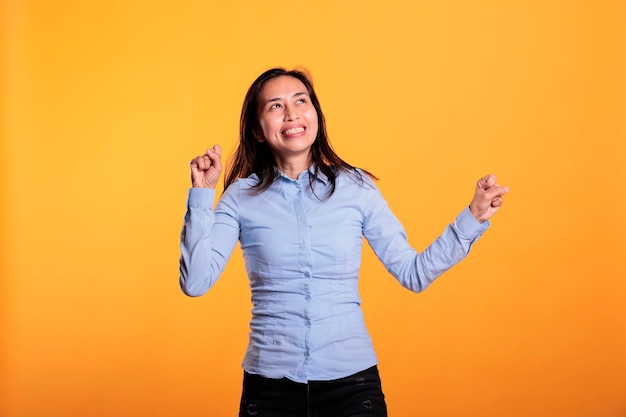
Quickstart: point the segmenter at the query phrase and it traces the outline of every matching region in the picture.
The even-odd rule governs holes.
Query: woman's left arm
[[[422,252],[417,252],[409,243],[403,226],[393,213],[377,188],[374,195],[369,197],[370,204],[364,214],[363,232],[369,244],[390,273],[405,287],[416,292],[422,291],[427,287],[439,276],[467,256],[472,245],[490,225],[488,219],[502,206],[502,197],[509,189],[499,186],[495,181],[495,176],[487,176],[478,181],[476,191],[471,203],[444,230],[442,234],[436,239]]]

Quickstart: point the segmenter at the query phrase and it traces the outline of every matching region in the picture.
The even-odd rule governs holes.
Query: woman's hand
[[[195,158],[190,162],[191,174],[192,187],[209,188],[215,188],[218,182],[222,170],[221,157],[221,146],[216,144],[213,148],[207,149],[205,153]]]
[[[490,174],[478,180],[474,196],[469,207],[471,212],[475,219],[481,223],[487,220],[493,216],[503,203],[503,195],[509,192],[509,188],[505,186],[500,186],[496,181],[496,175]]]

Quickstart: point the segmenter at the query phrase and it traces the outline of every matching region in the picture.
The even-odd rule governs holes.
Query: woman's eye
[[[270,109],[275,109],[283,107],[280,105],[282,104],[276,103],[274,105],[273,103],[270,107]]]
[[[297,103],[305,103],[306,101],[305,99],[301,98],[297,100]]]

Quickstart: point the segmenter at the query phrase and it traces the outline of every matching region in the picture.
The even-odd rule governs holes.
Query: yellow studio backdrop
[[[429,244],[470,200],[476,179],[492,171],[512,190],[489,230],[474,247],[469,257],[420,295],[403,290],[366,247],[361,282],[364,311],[377,350],[390,416],[625,417],[626,413],[625,159],[626,155],[626,7],[622,1],[402,1],[153,1],[1,0],[1,150],[0,415],[4,417],[103,416],[234,416],[238,406],[250,308],[249,293],[239,248],[215,287],[202,298],[186,298],[178,288],[178,241],[189,183],[188,160],[218,142],[228,157],[236,145],[239,111],[246,89],[257,75],[271,66],[306,66],[313,74],[335,149],[349,162],[377,174],[382,191],[419,251]]]

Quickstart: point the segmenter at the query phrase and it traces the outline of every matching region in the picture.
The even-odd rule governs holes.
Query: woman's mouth
[[[292,127],[294,128],[290,128],[282,132],[285,135],[292,135],[304,132],[305,128],[303,127]]]

